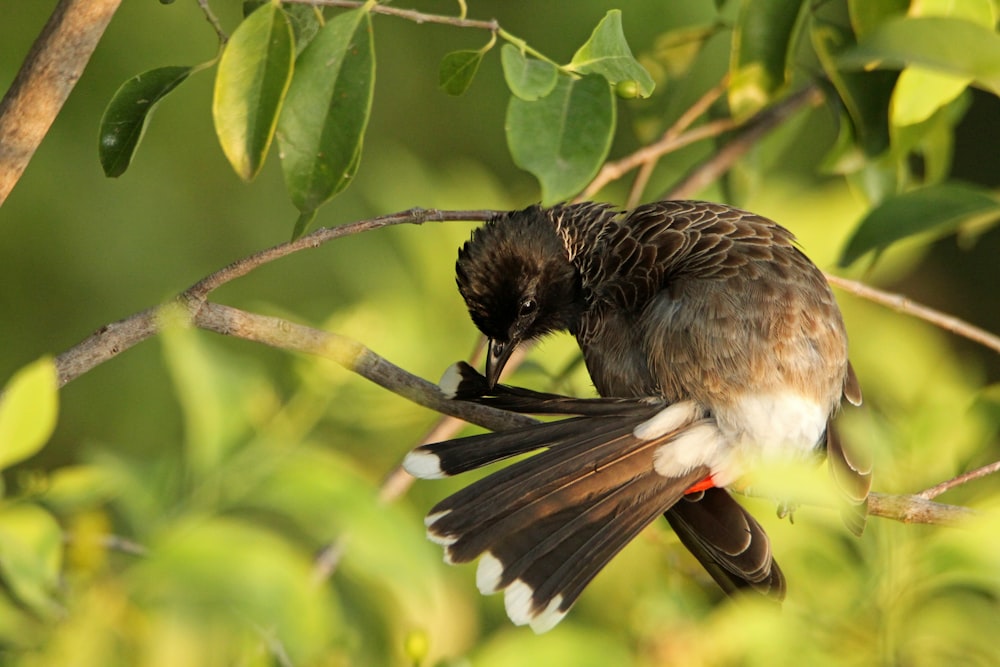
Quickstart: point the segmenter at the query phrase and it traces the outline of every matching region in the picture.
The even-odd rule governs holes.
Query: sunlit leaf
[[[45,357],[19,370],[8,382],[0,399],[0,470],[34,455],[45,445],[55,428],[58,409],[57,375],[55,366],[51,358]]]
[[[854,32],[859,38],[864,36],[890,17],[905,15],[910,4],[909,0],[848,0],[847,5],[850,16],[851,26]]]
[[[910,66],[900,73],[893,93],[890,111],[892,123],[896,125],[912,125],[928,119],[933,113],[959,96],[972,81],[970,77],[960,77],[953,74],[928,69],[918,66]]]
[[[316,584],[311,575],[313,554],[307,549],[258,524],[227,517],[191,517],[183,518],[161,532],[150,545],[148,558],[138,564],[129,577],[136,588],[136,598],[148,608],[151,615],[147,622],[175,623],[183,619],[200,627],[200,636],[204,638],[222,631],[229,651],[254,628],[271,637],[289,656],[293,664],[314,663],[318,649],[337,628],[335,607],[329,604],[326,589]]]
[[[439,72],[439,87],[447,93],[456,96],[461,95],[468,89],[472,82],[483,58],[483,53],[478,50],[461,50],[446,54],[440,63]]]
[[[253,180],[262,166],[273,138],[279,112],[292,75],[294,48],[291,28],[284,13],[277,4],[269,2],[256,10],[240,24],[227,43],[218,67],[212,109],[216,132],[224,153],[235,171],[244,180]]]
[[[931,69],[973,79],[976,84],[1000,96],[1000,35],[988,28],[967,20],[943,17],[908,17],[888,20],[867,36],[855,47],[847,50],[838,57],[838,66],[847,68],[872,67],[898,69],[908,65],[921,65]]]
[[[255,393],[260,391],[253,364],[236,364],[195,330],[173,319],[177,314],[171,309],[164,309],[161,313],[162,341],[165,360],[182,409],[185,429],[186,463],[196,475],[208,474],[222,464],[228,454],[240,443],[248,428],[247,422]]]
[[[648,97],[652,92],[655,84],[651,76],[633,56],[624,35],[621,20],[621,10],[614,9],[609,11],[595,28],[587,42],[579,48],[568,66],[576,72],[599,74],[613,84],[625,81],[633,81],[637,84],[640,97]]]
[[[556,85],[557,77],[557,69],[553,64],[537,59],[528,57],[518,48],[511,44],[505,44],[501,50],[501,61],[505,79],[508,87],[515,96],[527,101],[532,101],[548,95]]]
[[[911,65],[901,73],[893,94],[891,109],[891,118],[894,125],[899,126],[916,124],[926,120],[939,109],[956,99],[974,80],[971,76],[954,74],[924,67],[919,65]],[[911,7],[911,16],[944,16],[971,21],[991,30],[996,20],[992,0],[966,0],[958,4],[951,0],[925,0]]]
[[[359,162],[360,151],[370,114],[375,72],[374,47],[370,14],[362,8],[340,14],[326,24],[299,57],[285,106],[279,122],[278,137],[286,186],[296,207],[303,213],[317,209],[351,182]]]
[[[528,655],[532,665],[572,665],[576,667],[605,667],[609,665],[627,665],[635,662],[623,639],[613,634],[573,627],[563,627],[555,631],[539,636],[514,629],[508,629],[497,634],[477,650],[471,662],[479,667],[504,667],[517,664],[524,664]]]
[[[554,90],[548,96],[529,102],[512,95],[507,111],[506,126],[508,145],[516,164],[536,176],[541,184],[543,202],[550,204],[563,200],[578,192],[594,176],[607,155],[613,135],[615,123],[615,108],[614,97],[607,80],[601,75],[591,74],[579,79],[561,76]]]
[[[4,580],[20,601],[37,613],[47,616],[53,616],[58,609],[52,596],[58,583],[62,561],[62,532],[58,523],[49,513],[36,505],[28,504],[6,506],[0,512],[0,570]]]
[[[742,3],[740,15],[734,30],[730,64],[729,103],[735,117],[745,117],[763,108],[782,90],[788,81],[790,68],[788,60],[798,18],[804,0],[748,0]]]
[[[974,218],[995,217],[1000,216],[1000,201],[986,190],[968,185],[950,183],[926,187],[889,198],[868,213],[851,236],[839,260],[840,266],[848,266],[870,250],[881,250],[902,239],[922,232],[933,231],[944,233],[953,231],[964,222]]]
[[[54,508],[59,512],[77,511],[94,506],[107,501],[116,495],[117,488],[113,476],[104,466],[87,464],[60,467],[49,476],[43,497],[46,506]]]
[[[99,156],[105,175],[109,177],[118,177],[126,171],[142,138],[150,117],[157,103],[187,78],[193,71],[192,67],[170,66],[147,71],[128,80],[118,89],[105,110],[100,123],[99,142]]]

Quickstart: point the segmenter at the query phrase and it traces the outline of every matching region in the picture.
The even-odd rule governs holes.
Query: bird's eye
[[[536,310],[537,306],[537,302],[532,298],[526,298],[520,303],[519,312],[519,316],[526,316],[532,314]]]

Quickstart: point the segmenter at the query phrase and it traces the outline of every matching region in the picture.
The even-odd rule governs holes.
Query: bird
[[[827,454],[833,476],[845,499],[844,519],[857,535],[863,530],[871,478],[869,457],[842,444],[831,423],[843,400],[860,405],[861,389],[848,357],[848,342],[842,315],[823,273],[802,253],[791,231],[764,217],[717,202],[657,201],[626,211],[607,203],[570,203],[502,212],[475,231],[458,253],[455,279],[474,325],[488,338],[484,376],[463,363],[441,380],[444,393],[517,411],[569,415],[565,419],[423,445],[407,453],[402,466],[418,479],[447,477],[516,456],[532,454],[486,476],[436,504],[424,519],[429,537],[444,546],[446,562],[478,562],[476,584],[485,595],[502,591],[509,619],[541,634],[558,624],[589,583],[620,550],[661,515],[726,594],[757,593],[780,602],[787,586],[764,529],[733,496],[748,472],[770,460],[816,460]],[[574,335],[599,399],[561,397],[499,384],[500,375],[515,348],[560,330]]]

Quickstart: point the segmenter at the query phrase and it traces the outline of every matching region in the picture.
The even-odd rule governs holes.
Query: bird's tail
[[[408,455],[403,466],[417,477],[446,477],[518,455],[544,450],[489,475],[440,502],[425,519],[430,538],[444,545],[448,562],[466,562],[479,558],[477,583],[483,594],[504,591],[506,611],[514,623],[530,625],[538,633],[556,625],[594,576],[647,525],[664,512],[684,543],[729,594],[747,586],[779,598],[784,594],[784,578],[771,557],[769,542],[760,525],[721,488],[684,496],[687,491],[711,472],[700,464],[669,478],[657,472],[653,456],[691,425],[686,423],[653,439],[636,437],[634,428],[663,407],[639,400],[621,401],[617,415],[608,407],[610,399],[557,399],[575,402],[575,409],[583,413],[596,405],[597,413],[508,431],[474,436],[421,446]],[[517,393],[520,410],[544,413],[548,395]],[[502,403],[504,388],[494,403]]]

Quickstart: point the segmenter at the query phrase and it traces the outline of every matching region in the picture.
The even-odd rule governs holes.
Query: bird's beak
[[[489,388],[492,389],[496,386],[502,371],[516,346],[516,341],[501,342],[495,339],[490,339],[487,354],[485,373]]]

